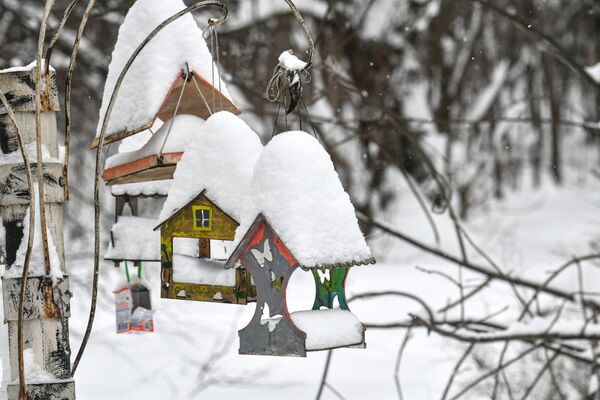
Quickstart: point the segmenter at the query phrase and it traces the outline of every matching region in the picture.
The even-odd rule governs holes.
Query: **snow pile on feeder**
[[[147,142],[140,148],[132,151],[122,152],[110,157],[106,161],[105,168],[108,169],[150,156],[162,153],[179,153],[183,152],[186,144],[192,141],[195,136],[199,133],[205,121],[193,115],[177,115],[172,119],[163,124],[159,130],[153,134]]]
[[[249,190],[250,182],[254,166],[263,148],[257,135],[243,120],[229,112],[224,111],[212,115],[205,123],[199,135],[188,144],[174,174],[174,181],[160,214],[159,221],[163,221],[171,216],[195,198],[204,190],[207,197],[226,213],[239,222],[245,198]]]
[[[118,220],[113,226],[111,230],[111,239],[105,257],[106,260],[112,260],[119,261],[123,260],[136,261],[153,261],[160,260],[160,237],[158,232],[152,231],[157,222],[155,219],[136,216],[119,216]]]
[[[180,111],[206,118],[218,108],[213,103],[211,111],[208,105],[210,101],[223,105],[223,109],[239,112],[231,101],[231,97],[220,78],[200,29],[189,12],[165,27],[150,41],[133,62],[122,82],[106,130],[105,143],[113,142],[151,127],[156,117],[166,120],[171,118],[176,104],[181,105]],[[180,0],[161,1],[149,0],[137,0],[129,10],[119,31],[105,85],[94,147],[97,143],[105,115],[118,78],[131,55],[152,30],[168,18],[185,8],[185,4]],[[213,73],[216,81],[211,84]]]
[[[236,242],[240,241],[259,213],[264,216],[296,259],[301,266],[308,268],[346,266],[373,263],[373,257],[359,228],[354,208],[348,195],[344,190],[329,155],[316,139],[305,132],[293,131],[279,134],[266,146],[256,164],[250,190],[248,208],[244,211],[240,226],[236,232]]]

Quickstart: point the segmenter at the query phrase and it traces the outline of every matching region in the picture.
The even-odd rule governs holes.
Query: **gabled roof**
[[[178,113],[187,113],[206,118],[214,111],[224,109],[239,113],[218,73],[218,69],[214,64],[200,29],[191,14],[187,14],[170,24],[157,34],[140,53],[131,66],[122,83],[108,123],[105,139],[105,143],[116,141],[151,127],[156,117],[163,119],[172,119],[184,83],[185,88]],[[186,7],[181,0],[158,1],[152,0],[137,0],[129,10],[120,29],[107,76],[95,139],[92,147],[96,146],[105,113],[118,77],[132,53],[147,35],[163,21]],[[215,82],[211,84],[214,70]]]
[[[249,188],[254,166],[263,147],[256,133],[240,118],[228,112],[219,112],[211,116],[202,127],[201,132],[197,135],[186,145],[184,154],[178,164],[173,177],[174,180],[160,214],[159,220],[164,221],[187,204],[203,190],[218,206],[235,220],[239,222]]]
[[[163,219],[159,219],[157,225],[152,229],[155,231],[162,227],[165,223],[174,218],[186,209],[189,205],[193,203],[200,198],[203,197],[211,203],[214,207],[218,209],[222,212],[233,221],[236,225],[240,223],[224,210],[210,198],[206,194],[206,190],[203,190],[199,193],[184,205],[172,214]]]
[[[316,139],[307,133],[297,131],[282,133],[276,136],[265,147],[255,166],[246,207],[236,234],[236,242],[241,241],[256,220],[256,215],[262,215],[303,268],[326,268],[374,263],[374,259],[359,227],[354,208],[347,193],[343,189],[330,157]]]
[[[205,190],[202,190],[195,196],[190,200],[174,212],[164,218],[159,218],[157,224],[153,229],[155,231],[162,227],[162,225],[163,225],[170,220],[175,217],[187,208],[190,204],[194,202],[205,194]]]

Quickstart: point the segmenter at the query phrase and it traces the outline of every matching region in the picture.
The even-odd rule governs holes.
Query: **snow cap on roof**
[[[118,153],[106,159],[105,168],[111,168],[131,162],[142,158],[160,153],[174,153],[183,152],[187,144],[193,141],[200,133],[205,122],[203,119],[192,115],[181,114],[166,122],[160,127],[140,149]]]
[[[241,223],[236,232],[236,242],[240,241],[259,213],[263,215],[299,263],[306,268],[317,267],[331,267],[339,265],[353,265],[373,262],[373,257],[359,228],[354,208],[339,179],[330,156],[315,138],[303,131],[292,131],[278,134],[266,145],[255,167],[249,195],[248,207],[244,212]]]
[[[230,112],[224,111],[214,114],[207,120],[198,136],[188,144],[174,174],[174,181],[160,214],[159,221],[163,222],[191,201],[204,190],[207,197],[232,218],[239,222],[243,203],[249,189],[253,168],[261,152],[263,147],[256,133],[242,120]]]
[[[131,66],[122,83],[107,128],[107,133],[137,129],[148,123],[156,114],[181,69],[185,69],[185,62],[193,70],[209,82],[212,82],[213,61],[201,31],[192,16],[188,13],[170,24],[157,34],[140,53]],[[158,1],[154,0],[137,0],[129,10],[119,30],[117,41],[114,48],[105,86],[96,137],[99,136],[104,117],[118,77],[130,56],[148,34],[166,19],[185,8],[183,0]],[[219,87],[224,96],[231,98],[223,83],[218,86],[218,69],[214,68],[216,81],[214,86]]]

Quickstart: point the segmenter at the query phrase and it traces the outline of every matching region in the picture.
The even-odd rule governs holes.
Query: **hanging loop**
[[[309,45],[308,50],[308,58],[306,62],[307,64],[305,69],[309,69],[312,65],[315,47],[314,41],[306,23],[299,11],[295,5],[291,0],[284,0],[288,5],[301,26],[304,32],[307,39]]]

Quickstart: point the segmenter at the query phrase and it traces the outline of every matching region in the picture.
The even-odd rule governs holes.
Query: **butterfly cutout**
[[[273,332],[277,325],[281,320],[283,315],[279,314],[275,315],[271,317],[269,307],[267,303],[265,303],[263,309],[263,314],[260,321],[261,325],[268,325],[269,332]]]
[[[264,267],[265,260],[272,262],[273,260],[273,255],[270,248],[270,244],[268,238],[264,243],[263,250],[262,252],[256,249],[251,249],[251,253],[261,267]]]
[[[325,282],[330,280],[330,270],[328,269],[324,269],[326,270],[317,270],[318,275],[321,283],[325,283]]]

